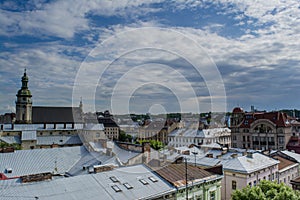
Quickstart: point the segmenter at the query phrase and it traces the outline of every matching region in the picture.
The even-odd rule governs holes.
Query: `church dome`
[[[32,96],[30,90],[28,89],[22,89],[18,90],[17,96],[27,96],[31,97]]]

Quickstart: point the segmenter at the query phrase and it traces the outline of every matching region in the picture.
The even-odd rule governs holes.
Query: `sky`
[[[9,1],[3,0],[0,4],[0,113],[15,112],[16,93],[21,86],[21,78],[26,67],[29,78],[29,87],[33,96],[33,106],[78,106],[82,97],[85,112],[109,110],[116,114],[141,113],[187,112],[230,111],[239,105],[248,111],[253,104],[258,110],[274,110],[288,108],[300,109],[299,93],[300,61],[300,2],[296,0],[274,0],[270,1],[260,0],[199,0],[171,0],[167,1],[159,0],[86,0],[55,0]]]

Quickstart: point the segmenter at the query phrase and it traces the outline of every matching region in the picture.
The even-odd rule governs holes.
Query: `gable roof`
[[[81,115],[81,109],[78,107],[51,107],[33,106],[32,109],[32,123],[78,123],[83,122]]]

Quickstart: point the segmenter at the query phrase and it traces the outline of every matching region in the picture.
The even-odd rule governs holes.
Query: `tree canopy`
[[[258,185],[253,187],[247,186],[247,187],[240,190],[237,190],[233,192],[232,196],[232,200],[288,200],[300,200],[300,195],[299,191],[295,191],[291,188],[289,186],[282,184],[284,183],[277,184],[279,183],[263,180]]]

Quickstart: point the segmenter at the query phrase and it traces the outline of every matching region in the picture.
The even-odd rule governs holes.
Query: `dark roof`
[[[113,119],[109,117],[99,117],[98,120],[98,122],[104,125],[104,127],[119,127]]]
[[[183,185],[184,185],[186,177],[185,176],[186,169],[185,167],[185,163],[180,163],[182,164],[171,164],[166,166],[162,168],[157,170],[156,173],[158,174],[172,184],[177,187]],[[188,165],[187,164],[188,180],[192,180],[201,179],[215,175],[216,174],[206,171],[206,170],[196,166]]]
[[[81,109],[78,107],[32,107],[32,123],[78,123],[82,122],[81,113]]]

